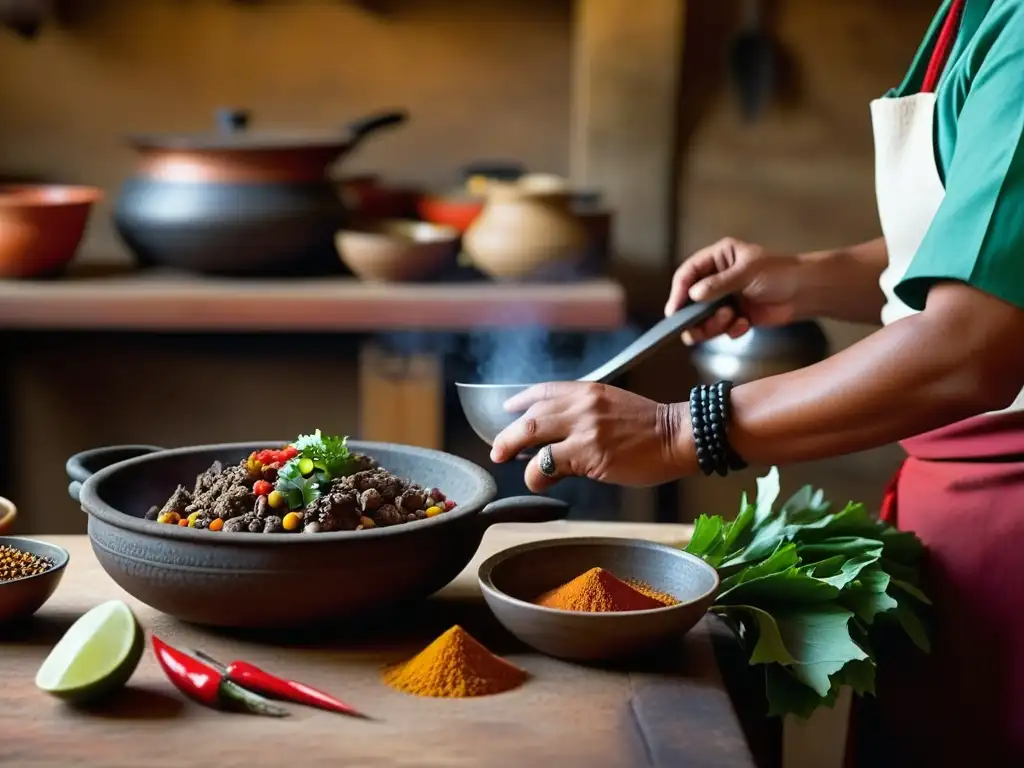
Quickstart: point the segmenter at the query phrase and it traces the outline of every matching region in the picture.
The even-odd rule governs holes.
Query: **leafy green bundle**
[[[749,652],[751,665],[764,665],[770,716],[792,714],[806,719],[820,706],[833,706],[843,685],[848,685],[858,694],[874,693],[876,663],[872,645],[877,624],[894,620],[923,652],[931,650],[924,616],[930,601],[920,589],[918,569],[924,547],[914,533],[902,532],[869,516],[863,504],[851,503],[832,513],[822,491],[805,486],[776,511],[774,507],[780,493],[779,471],[773,467],[765,477],[757,479],[757,501],[751,505],[744,494],[738,516],[729,523],[719,516],[700,516],[686,551],[703,558],[720,572],[721,589],[712,611],[728,624]]]

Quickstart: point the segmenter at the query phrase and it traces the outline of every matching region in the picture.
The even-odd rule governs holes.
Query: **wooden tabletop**
[[[387,627],[353,627],[343,635],[295,635],[277,639],[204,630],[162,616],[131,599],[104,574],[84,537],[46,537],[70,550],[72,559],[58,591],[30,623],[0,631],[0,764],[27,768],[70,765],[101,768],[160,768],[164,766],[430,766],[566,766],[616,768],[655,766],[747,767],[754,765],[731,703],[720,678],[705,623],[693,630],[667,658],[645,663],[647,670],[597,669],[546,658],[514,642],[497,626],[477,592],[475,574],[481,558],[507,546],[542,537],[595,534],[638,537],[671,542],[688,538],[689,526],[572,522],[542,526],[500,525],[489,531],[476,558],[454,583],[416,612]],[[113,597],[128,600],[145,627],[178,646],[205,650],[223,661],[241,657],[278,673],[325,688],[379,719],[369,723],[296,706],[285,720],[216,712],[184,699],[163,676],[148,648],[127,689],[101,706],[77,710],[35,690],[34,673],[62,632],[88,608]],[[492,649],[529,671],[531,678],[521,689],[496,696],[462,700],[425,699],[394,692],[378,680],[382,665],[409,657],[454,623],[460,623]]]
[[[604,278],[566,284],[520,284],[476,282],[417,284],[375,284],[342,277],[276,280],[204,277],[154,271],[105,274],[76,274],[50,281],[0,281],[0,329],[64,330],[243,331],[367,332],[409,330],[458,330],[520,326],[542,326],[550,329],[599,331],[620,328],[625,320],[625,292],[618,283]]]

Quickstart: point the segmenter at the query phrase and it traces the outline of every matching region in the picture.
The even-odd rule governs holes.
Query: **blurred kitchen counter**
[[[535,325],[553,330],[596,331],[616,329],[625,322],[626,298],[623,287],[609,278],[557,284],[522,284],[483,282],[376,284],[343,277],[328,277],[279,280],[197,276],[151,270],[140,272],[95,267],[78,271],[58,279],[42,281],[0,281],[0,330],[88,330],[234,332],[371,332],[413,330],[461,331]]]

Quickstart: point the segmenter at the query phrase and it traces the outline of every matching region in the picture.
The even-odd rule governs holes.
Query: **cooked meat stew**
[[[348,452],[345,438],[325,438],[318,431],[282,448],[255,452],[236,465],[224,467],[219,461],[197,477],[191,490],[180,484],[161,509],[153,506],[145,517],[156,522],[213,531],[261,533],[311,533],[360,530],[410,523],[445,513],[457,505],[438,488],[429,489],[389,472],[367,456]]]

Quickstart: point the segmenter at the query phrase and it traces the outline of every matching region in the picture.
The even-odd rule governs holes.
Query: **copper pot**
[[[353,150],[365,138],[383,128],[406,122],[406,112],[387,112],[360,119],[337,133],[319,134],[311,133],[273,134],[248,131],[249,115],[242,110],[220,110],[216,133],[174,136],[135,136],[129,141],[140,157],[139,172],[125,183],[115,207],[115,224],[120,236],[142,265],[158,265],[205,273],[235,275],[292,275],[336,271],[339,267],[333,244],[334,235],[345,223],[345,208],[327,172],[330,166]]]

